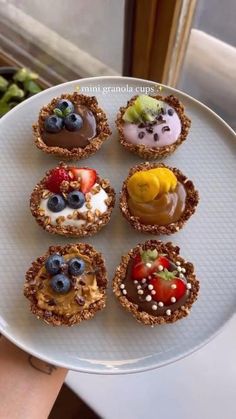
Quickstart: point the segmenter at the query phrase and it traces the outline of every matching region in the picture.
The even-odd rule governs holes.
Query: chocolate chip
[[[52,298],[53,299],[51,299],[46,303],[50,306],[52,306],[56,305],[56,301]]]
[[[166,131],[170,131],[170,127],[169,126],[166,126],[162,127],[162,132],[164,133]]]
[[[154,141],[158,141],[159,139],[159,137],[157,133],[155,133],[154,136]]]
[[[141,123],[137,126],[140,128],[144,128],[145,126],[145,124],[143,123]]]
[[[65,262],[64,264],[62,264],[61,268],[61,272],[65,274],[69,273],[68,272],[68,266]]]
[[[171,109],[167,109],[169,110],[167,111],[170,116],[172,116],[174,114],[174,110],[170,108]]]
[[[149,126],[149,127],[146,128],[146,131],[149,133],[153,133],[153,128]]]
[[[139,132],[138,136],[141,140],[145,135],[145,132],[141,131],[142,132]]]
[[[79,280],[79,285],[83,285],[81,286],[85,285],[85,282],[83,280]]]
[[[76,301],[78,305],[83,306],[85,303],[85,301],[83,297],[81,296],[75,296],[75,301]]]
[[[161,110],[161,112],[163,115],[166,114],[166,109],[162,107]]]

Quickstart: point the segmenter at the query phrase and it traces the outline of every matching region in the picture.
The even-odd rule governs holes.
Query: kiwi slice
[[[134,104],[129,107],[125,112],[123,116],[123,120],[127,122],[134,123],[147,122],[151,122],[155,119],[156,115],[160,112],[161,108],[161,102],[147,95],[141,95],[135,100]]]
[[[134,105],[133,105],[129,107],[128,107],[123,116],[123,120],[126,122],[135,123],[142,122],[142,119],[140,114],[136,110]]]
[[[147,121],[152,121],[154,120],[156,115],[160,112],[161,106],[161,102],[156,99],[146,95],[141,95],[135,100],[134,105],[135,109],[140,116],[141,114],[142,120]]]

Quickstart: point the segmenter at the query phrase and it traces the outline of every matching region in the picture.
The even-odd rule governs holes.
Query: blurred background
[[[154,80],[181,89],[205,103],[222,116],[235,129],[235,108],[236,102],[234,89],[236,76],[236,37],[235,26],[236,4],[233,0],[148,0],[59,0],[0,0],[0,21],[1,25],[0,44],[0,66],[28,67],[39,74],[42,87],[82,77],[109,75],[124,75]]]
[[[236,125],[235,113],[236,105],[236,33],[235,28],[236,6],[235,0],[77,0],[0,0],[0,115],[4,114],[19,102],[45,88],[66,81],[86,77],[110,75],[122,75],[153,80],[180,89],[203,102],[214,110],[235,129]],[[97,414],[89,408],[65,386],[60,393],[50,418],[97,418]],[[76,391],[76,378],[68,381]]]

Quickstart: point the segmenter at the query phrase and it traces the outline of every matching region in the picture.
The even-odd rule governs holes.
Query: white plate
[[[57,160],[39,151],[33,144],[31,124],[36,120],[40,108],[54,97],[62,93],[75,91],[76,86],[101,88],[95,94],[108,116],[113,135],[96,155],[86,160],[86,164],[98,170],[104,177],[108,177],[118,193],[130,167],[141,160],[127,152],[118,144],[114,122],[117,111],[135,92],[136,87],[154,87],[155,83],[130,78],[104,77],[71,82],[51,88],[26,101],[7,114],[0,122],[0,144],[1,148],[0,187],[1,206],[0,210],[1,230],[0,256],[1,272],[0,295],[0,330],[8,338],[23,349],[53,364],[84,372],[105,373],[115,374],[141,371],[165,365],[193,352],[211,339],[234,313],[236,300],[235,274],[236,270],[236,181],[236,143],[233,131],[216,114],[194,99],[180,92],[164,87],[164,94],[176,93],[186,106],[187,113],[192,119],[192,127],[188,140],[169,158],[165,160],[169,164],[178,167],[193,180],[200,193],[201,201],[196,213],[182,231],[172,236],[171,240],[180,246],[183,256],[194,263],[201,283],[200,295],[189,316],[175,324],[152,328],[138,324],[131,315],[122,309],[109,291],[107,308],[96,315],[95,319],[71,328],[53,328],[36,319],[28,310],[28,301],[23,297],[22,290],[25,272],[33,259],[42,254],[51,244],[65,244],[68,240],[49,235],[40,228],[30,214],[28,202],[31,191],[46,170],[56,165]],[[115,268],[119,262],[121,255],[137,244],[149,238],[134,231],[122,217],[116,204],[111,221],[101,232],[87,241],[104,253],[111,282]],[[119,86],[130,91],[104,93],[103,88],[114,88]]]

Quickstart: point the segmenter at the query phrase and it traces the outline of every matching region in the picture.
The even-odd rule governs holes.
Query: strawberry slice
[[[55,193],[60,193],[60,186],[63,181],[69,181],[71,180],[69,175],[67,171],[63,168],[56,168],[52,170],[49,176],[46,181],[45,185],[48,190]]]
[[[176,277],[177,271],[170,272],[165,268],[164,271],[157,274],[153,275],[151,280],[149,282],[153,287],[156,292],[157,293],[151,297],[155,300],[163,302],[166,306],[174,303],[176,301],[170,301],[173,296],[177,301],[185,295],[186,291],[186,284],[180,277]]]
[[[150,275],[151,275],[156,271],[158,271],[158,268],[161,264],[164,268],[168,269],[170,265],[170,263],[168,259],[164,256],[163,255],[159,255],[156,249],[152,250],[147,250],[142,252],[138,255],[135,256],[132,267],[132,278],[135,280],[140,280],[144,278],[146,278]]]
[[[81,185],[80,190],[84,193],[85,193],[89,192],[92,187],[95,183],[97,178],[97,174],[95,170],[94,169],[84,168],[70,167],[69,170],[73,173],[74,179],[79,180],[80,180]]]

